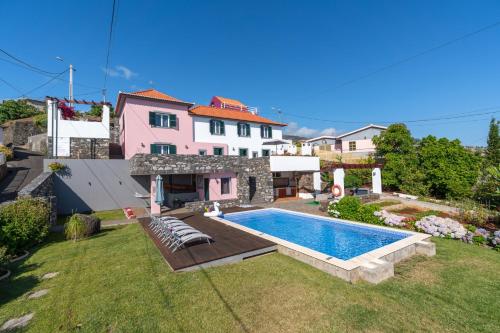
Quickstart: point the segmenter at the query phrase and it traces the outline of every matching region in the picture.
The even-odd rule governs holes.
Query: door
[[[251,202],[254,196],[255,196],[256,190],[256,177],[249,177],[249,199]]]
[[[205,201],[209,201],[210,200],[209,195],[209,185],[210,179],[208,178],[204,178],[204,199]]]

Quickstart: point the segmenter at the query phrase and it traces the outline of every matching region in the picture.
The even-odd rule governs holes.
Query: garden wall
[[[0,154],[0,180],[4,178],[5,177],[7,173],[7,169],[6,158],[5,154],[1,153]]]
[[[65,159],[57,161],[67,166],[66,171],[54,173],[54,192],[58,199],[58,214],[70,214],[74,212],[83,212],[107,210],[129,207],[145,207],[149,206],[150,177],[131,176],[129,170],[129,160],[107,160]],[[48,164],[56,160],[44,159],[44,170],[48,172]],[[147,196],[147,200],[136,197],[136,193],[142,196]]]
[[[39,134],[45,132],[45,129],[39,127],[34,123],[32,118],[26,118],[22,119],[14,120],[7,122],[2,125],[3,129],[3,144],[6,145],[20,146],[24,145],[28,143],[28,137]]]
[[[55,225],[57,220],[57,198],[54,192],[54,178],[53,173],[49,172],[45,172],[40,174],[27,185],[18,192],[18,197],[24,197],[39,198],[47,202],[49,206],[50,210],[50,218],[49,222],[51,226]]]

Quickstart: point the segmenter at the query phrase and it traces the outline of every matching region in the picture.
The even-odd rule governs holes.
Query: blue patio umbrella
[[[164,201],[164,197],[163,180],[161,176],[159,175],[157,175],[156,180],[156,191],[155,202],[159,205],[161,206],[162,205]]]

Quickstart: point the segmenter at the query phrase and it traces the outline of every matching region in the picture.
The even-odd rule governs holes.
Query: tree
[[[478,181],[475,188],[475,199],[487,205],[491,208],[497,209],[500,205],[500,166],[490,166],[481,171],[481,176]]]
[[[97,117],[101,117],[102,115],[102,105],[92,105],[90,109],[87,113],[88,115]],[[114,109],[111,105],[110,107],[110,116],[113,117],[114,113]]]
[[[38,109],[33,106],[28,104],[26,101],[20,100],[19,101],[13,100],[5,100],[0,106],[0,124],[1,124],[9,120],[13,120],[18,119],[27,118],[40,113]]]
[[[418,148],[418,154],[419,168],[425,175],[424,183],[428,188],[431,195],[441,198],[455,198],[470,197],[473,193],[472,189],[478,178],[481,162],[481,157],[462,146],[459,140],[449,140],[445,138],[438,139],[433,136],[427,136],[420,141]]]
[[[413,139],[409,130],[404,124],[391,124],[388,129],[377,136],[373,137],[373,141],[376,147],[376,158],[384,160],[384,167],[382,180],[384,187],[396,190],[402,190],[409,193],[418,194],[426,194],[427,191],[423,183],[424,176],[418,168],[418,163],[415,140]]]
[[[500,142],[499,129],[499,125],[498,121],[493,117],[490,122],[488,138],[487,139],[487,146],[485,156],[485,162],[487,165],[496,166],[496,167],[500,166]]]

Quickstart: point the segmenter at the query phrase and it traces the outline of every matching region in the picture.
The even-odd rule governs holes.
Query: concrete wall
[[[61,214],[69,214],[73,212],[82,212],[108,210],[129,207],[144,207],[148,205],[145,199],[137,198],[136,193],[149,197],[149,177],[134,177],[130,176],[129,167],[129,162],[125,160],[81,160],[66,159],[58,161],[67,166],[67,171],[56,173],[54,179],[54,190],[55,194],[58,198],[58,212]],[[56,160],[48,159],[44,159],[44,169],[48,170],[47,165]]]

